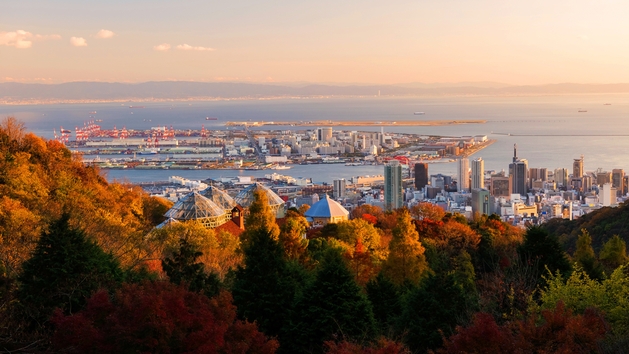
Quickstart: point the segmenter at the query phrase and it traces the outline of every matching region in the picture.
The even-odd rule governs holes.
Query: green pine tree
[[[290,340],[286,342],[282,342],[288,352],[302,352],[319,353],[323,351],[323,341],[338,339],[345,339],[358,342],[373,338],[376,331],[375,321],[370,302],[355,281],[338,250],[330,249],[326,254],[317,272],[315,280],[304,290],[303,295],[297,302],[292,324],[285,338]]]
[[[454,275],[439,274],[429,276],[422,282],[420,286],[412,290],[407,296],[403,312],[398,321],[398,332],[403,336],[405,344],[414,352],[423,353],[430,349],[435,349],[441,345],[443,336],[447,337],[452,334],[457,323],[463,323],[466,318],[466,295],[462,286],[458,285]]]
[[[232,290],[234,301],[240,317],[252,321],[256,321],[261,331],[270,336],[278,336],[289,321],[292,308],[296,295],[300,290],[305,279],[304,271],[299,265],[288,262],[284,256],[284,250],[277,239],[264,229],[260,229],[252,235],[244,250],[244,266],[239,266],[235,273],[234,284]]]
[[[520,259],[523,264],[527,264],[533,267],[536,271],[538,279],[538,283],[542,283],[542,277],[548,275],[548,272],[554,274],[558,271],[566,277],[571,270],[571,266],[566,255],[556,237],[550,234],[544,229],[538,226],[530,226],[525,233],[524,242],[518,248],[518,252]]]
[[[218,294],[221,287],[221,283],[219,277],[214,273],[207,274],[203,271],[205,267],[203,263],[196,263],[196,260],[204,254],[196,250],[194,246],[189,243],[184,239],[180,239],[180,250],[172,256],[174,257],[162,260],[162,267],[172,283],[177,284],[186,283],[191,291],[198,292],[203,292],[207,297],[212,297]]]
[[[379,273],[377,277],[368,282],[366,286],[367,295],[373,307],[373,311],[375,319],[381,334],[388,336],[393,335],[393,327],[397,319],[401,314],[401,293],[397,286],[386,277],[383,273]]]
[[[590,278],[599,280],[603,278],[603,269],[597,259],[593,248],[592,247],[592,239],[588,231],[584,228],[583,228],[577,240],[577,247],[574,256],[574,261],[587,273]]]
[[[66,213],[58,220],[50,225],[48,231],[42,234],[32,257],[24,263],[22,273],[19,278],[18,298],[26,314],[35,322],[41,324],[49,319],[55,308],[60,308],[67,314],[76,312],[82,308],[92,293],[101,288],[109,288],[117,285],[122,279],[122,273],[117,262],[111,254],[106,254],[96,243],[87,239],[82,231],[70,228],[68,224],[69,217]]]
[[[618,236],[619,235],[614,235],[604,244],[602,249],[599,254],[600,259],[607,269],[609,273],[625,263],[629,260],[627,256],[626,249],[626,245],[623,239]]]

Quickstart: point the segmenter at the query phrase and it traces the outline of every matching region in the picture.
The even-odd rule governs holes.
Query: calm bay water
[[[376,121],[448,120],[484,119],[486,124],[457,125],[426,127],[386,127],[384,131],[451,136],[486,134],[497,142],[473,156],[484,157],[486,169],[502,170],[507,168],[513,154],[513,144],[517,144],[519,157],[529,159],[529,167],[570,168],[574,158],[585,155],[585,170],[623,168],[629,172],[629,160],[624,153],[629,150],[629,94],[602,94],[528,97],[453,97],[407,98],[297,99],[158,103],[131,103],[75,104],[0,106],[0,117],[14,116],[25,123],[27,129],[41,136],[52,138],[52,131],[62,126],[72,130],[90,118],[90,112],[96,111],[95,119],[102,119],[101,126],[106,129],[125,126],[129,129],[146,129],[153,126],[172,125],[177,129],[200,129],[203,123],[207,129],[221,129],[224,121],[307,121],[322,120],[345,121],[371,120]],[[335,178],[382,173],[382,166],[347,167],[340,165],[294,166],[291,170],[277,171],[287,175],[309,177],[318,182],[329,182]],[[124,171],[109,171],[108,179],[126,178],[130,181],[164,180],[170,175],[176,174],[191,178],[249,175],[260,176],[274,171]],[[456,173],[456,164],[430,164],[429,173]],[[344,130],[379,130],[379,127],[343,127]],[[128,105],[144,105],[144,109],[129,109]],[[205,121],[207,116],[218,117],[219,121]],[[416,111],[426,112],[423,116],[412,115]]]

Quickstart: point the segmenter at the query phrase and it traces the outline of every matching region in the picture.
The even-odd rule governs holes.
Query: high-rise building
[[[471,189],[484,189],[484,173],[485,175],[484,166],[484,160],[479,157],[478,159],[472,160],[471,169]]]
[[[471,203],[472,205],[472,211],[474,215],[479,214],[483,214],[488,215],[491,213],[490,206],[490,193],[487,189],[481,188],[473,188],[472,191]]]
[[[527,185],[528,167],[528,161],[525,159],[521,159],[517,157],[517,145],[514,144],[514,153],[513,162],[509,166],[510,192],[510,194],[515,194],[526,195],[528,191]]]
[[[331,139],[333,135],[333,131],[332,127],[327,127],[323,128],[318,128],[317,131],[317,140],[326,142],[330,140]]]
[[[402,168],[399,161],[395,160],[391,160],[385,165],[384,172],[384,195],[385,209],[389,211],[395,209],[401,208],[403,204],[403,196],[402,173]]]
[[[490,181],[491,195],[495,197],[510,197],[510,179],[503,174],[505,173],[499,173],[501,174],[492,175]]]
[[[592,190],[592,183],[593,178],[592,177],[588,175],[585,175],[581,177],[582,183],[583,193],[588,192]]]
[[[584,174],[584,159],[583,154],[580,159],[574,159],[573,166],[573,178],[581,178]]]
[[[624,182],[624,178],[625,174],[623,169],[613,169],[612,172],[612,186],[616,188],[618,192],[619,195],[622,195],[626,194],[626,190],[627,186]]]
[[[465,158],[460,158],[458,166],[458,184],[457,184],[459,192],[464,191],[469,191],[469,159]]]
[[[612,185],[611,183],[605,183],[600,190],[599,199],[600,204],[603,206],[612,206],[617,204],[616,199],[616,190]]]
[[[568,186],[568,170],[565,168],[559,168],[554,170],[554,181],[559,185],[560,185],[564,187]]]
[[[596,175],[596,180],[598,185],[601,186],[608,183],[612,183],[612,173],[604,171],[600,172],[599,171]]]
[[[340,199],[345,197],[346,195],[346,180],[344,179],[338,179],[333,181],[333,193],[334,199]]]
[[[414,165],[415,185],[416,190],[420,190],[424,188],[428,183],[428,164],[424,163],[417,163]]]

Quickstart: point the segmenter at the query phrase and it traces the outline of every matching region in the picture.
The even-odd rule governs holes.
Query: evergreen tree
[[[289,263],[284,256],[284,250],[277,240],[267,231],[259,228],[251,237],[244,250],[244,266],[239,266],[235,273],[234,285],[232,291],[234,298],[234,303],[237,307],[239,316],[252,322],[256,321],[263,332],[271,336],[278,336],[289,320],[292,307],[295,297],[301,287],[305,277],[301,268],[297,265]]]
[[[172,256],[174,258],[167,258],[162,261],[162,267],[168,276],[171,282],[178,285],[182,283],[186,283],[190,291],[198,292],[202,292],[209,297],[213,297],[219,293],[221,286],[220,279],[215,273],[205,274],[203,263],[196,263],[197,259],[204,254],[196,250],[194,246],[189,243],[184,239],[180,239],[180,250]]]
[[[592,238],[586,229],[582,229],[581,234],[577,240],[577,247],[574,255],[574,259],[579,266],[593,279],[602,279],[603,275],[603,270],[596,257],[592,245]]]
[[[442,342],[442,336],[449,336],[454,330],[457,323],[463,322],[466,312],[466,296],[462,287],[456,283],[455,279],[452,275],[440,274],[429,276],[416,288],[409,293],[401,316],[398,322],[398,332],[404,335],[404,343],[414,352],[423,353],[430,349],[434,349],[440,346]]]
[[[366,286],[367,295],[372,305],[375,320],[382,335],[389,336],[393,334],[393,327],[397,319],[401,314],[401,295],[399,289],[387,278],[380,272],[377,277],[368,282]]]
[[[418,283],[422,275],[428,269],[427,264],[424,254],[425,250],[419,240],[419,236],[412,222],[408,210],[404,209],[398,213],[398,222],[392,233],[392,238],[389,244],[389,255],[383,266],[382,272],[397,285],[401,285],[406,282],[414,283]]]
[[[544,229],[538,226],[531,226],[526,231],[523,244],[518,247],[518,253],[523,264],[529,264],[535,268],[539,282],[541,282],[541,277],[547,275],[549,270],[553,275],[558,271],[565,276],[571,271],[571,267],[566,255],[556,237],[550,234]]]
[[[18,297],[26,313],[32,320],[41,324],[49,319],[55,308],[61,308],[64,313],[72,313],[81,309],[92,293],[100,288],[112,287],[122,280],[122,273],[117,262],[112,255],[106,253],[96,244],[92,241],[87,239],[82,231],[70,228],[68,224],[68,215],[64,214],[60,219],[50,225],[48,231],[42,234],[32,257],[24,263],[22,273],[19,278]]]
[[[614,235],[604,244],[602,249],[599,254],[599,257],[601,261],[606,267],[609,272],[613,271],[615,269],[624,264],[628,261],[626,250],[626,245],[623,239],[618,236],[619,235]]]
[[[285,338],[290,341],[281,343],[287,347],[288,352],[306,352],[319,353],[323,351],[323,342],[341,337],[347,340],[362,341],[373,338],[376,331],[375,322],[370,302],[358,286],[338,250],[330,249],[326,253],[314,280],[304,291],[302,297],[297,301],[292,323]]]

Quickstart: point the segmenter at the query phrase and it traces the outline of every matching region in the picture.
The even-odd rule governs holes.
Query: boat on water
[[[129,106],[130,109],[136,109],[145,108],[145,106]]]
[[[204,119],[213,121],[215,120],[218,120],[218,118],[212,117],[207,117]]]
[[[157,149],[142,149],[144,150],[139,150],[137,153],[140,155],[154,155],[159,153],[159,150]]]
[[[271,169],[276,170],[286,170],[291,169],[291,166],[281,165],[276,165],[272,167],[271,168]]]
[[[88,114],[97,114],[97,111],[92,111]]]
[[[414,112],[414,115],[425,115],[425,112]]]

